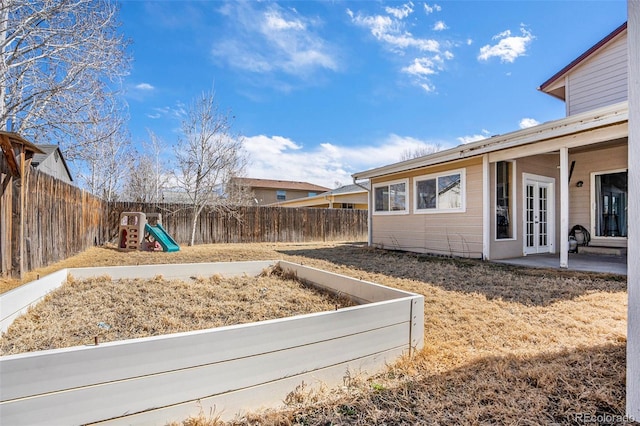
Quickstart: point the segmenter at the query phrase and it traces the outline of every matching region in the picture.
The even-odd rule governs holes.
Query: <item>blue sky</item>
[[[352,173],[399,161],[403,151],[432,145],[444,149],[483,137],[510,132],[529,125],[564,117],[564,103],[538,91],[538,86],[626,20],[625,0],[595,1],[448,1],[430,2],[336,1],[314,2],[132,1],[120,1],[122,30],[132,42],[133,67],[125,83],[131,119],[130,132],[136,145],[147,139],[147,128],[157,134],[167,145],[167,158],[177,140],[180,122],[193,98],[205,91],[215,90],[219,105],[235,116],[234,129],[243,135],[250,163],[246,171],[247,177],[306,181],[334,188],[336,181],[349,184]]]

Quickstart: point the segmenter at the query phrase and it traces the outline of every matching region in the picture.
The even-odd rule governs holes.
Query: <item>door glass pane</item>
[[[595,179],[596,211],[596,221],[595,232],[597,236],[610,237],[627,237],[627,214],[628,192],[627,182],[628,176],[627,172],[616,173],[596,175]]]
[[[547,187],[541,186],[539,190],[539,246],[546,246],[548,241],[547,236],[547,212]]]
[[[527,185],[526,188],[526,247],[533,247],[535,242],[534,237],[534,187],[531,185]]]

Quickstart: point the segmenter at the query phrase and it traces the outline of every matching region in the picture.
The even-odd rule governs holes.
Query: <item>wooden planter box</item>
[[[338,310],[204,330],[106,343],[95,346],[81,346],[0,357],[0,424],[12,425],[104,423],[109,424],[164,424],[200,414],[230,419],[246,411],[281,405],[288,394],[304,383],[306,390],[313,386],[342,384],[345,377],[378,372],[388,363],[423,346],[424,332],[424,305],[423,296],[284,261],[239,262],[65,269],[11,291],[0,296],[1,328],[3,332],[17,316],[64,282],[69,274],[78,279],[106,275],[116,278],[142,278],[162,275],[166,278],[187,278],[194,275],[257,275],[265,268],[278,263],[284,271],[291,270],[306,282],[351,298],[360,305]]]

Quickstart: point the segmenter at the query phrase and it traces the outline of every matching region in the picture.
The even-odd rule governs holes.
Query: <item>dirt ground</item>
[[[347,386],[319,393],[293,393],[285,409],[248,415],[228,424],[246,425],[411,424],[584,424],[584,416],[599,416],[609,424],[624,424],[625,390],[626,312],[627,308],[626,277],[552,270],[536,270],[477,261],[440,258],[368,248],[360,244],[301,244],[207,245],[183,248],[179,253],[123,253],[107,248],[95,248],[37,273],[44,274],[60,268],[81,266],[284,259],[425,295],[425,348],[413,358],[399,361],[383,373],[368,379],[354,379]],[[218,425],[215,415],[185,419],[183,425]]]

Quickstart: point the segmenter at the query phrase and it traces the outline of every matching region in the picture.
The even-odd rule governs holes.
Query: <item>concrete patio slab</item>
[[[627,256],[608,256],[578,253],[569,253],[568,270],[627,275]],[[560,261],[559,254],[540,254],[514,258],[497,260],[492,262],[529,267],[540,268],[562,269],[559,267]]]

